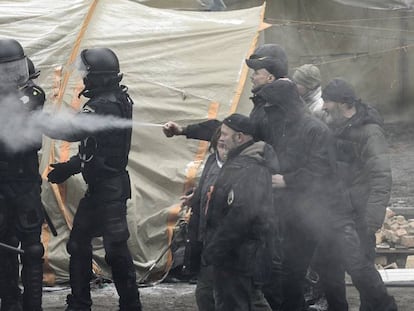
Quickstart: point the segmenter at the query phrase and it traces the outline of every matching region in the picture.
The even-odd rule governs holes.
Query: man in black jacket
[[[263,108],[265,103],[258,94],[263,85],[270,83],[280,78],[288,76],[288,63],[287,56],[283,48],[277,44],[265,44],[258,47],[250,57],[246,61],[247,66],[254,70],[251,77],[253,86],[251,99],[253,106],[249,116],[253,124],[254,130],[254,139],[266,141],[267,136],[266,116]],[[212,119],[199,123],[190,125],[183,127],[172,121],[167,122],[163,128],[164,134],[168,137],[180,135],[184,135],[189,138],[204,140],[209,141],[218,127],[222,124],[219,120]]]
[[[323,122],[305,112],[303,103],[300,98],[296,85],[292,81],[280,79],[263,87],[259,94],[267,101],[265,110],[268,114],[273,147],[278,155],[280,166],[280,174],[273,175],[273,184],[280,192],[279,201],[283,224],[283,272],[284,278],[283,287],[284,301],[282,305],[282,311],[300,311],[304,309],[303,289],[302,284],[316,245],[332,245],[331,253],[337,254],[343,260],[331,263],[335,265],[343,264],[360,293],[364,295],[372,309],[378,311],[392,311],[397,310],[393,297],[389,296],[378,272],[362,253],[358,236],[356,232],[349,199],[336,172],[335,142],[330,130]],[[347,305],[340,309],[330,306],[334,310],[347,310]]]
[[[337,156],[341,176],[350,193],[357,231],[361,242],[361,248],[369,262],[374,265],[376,254],[375,250],[376,244],[375,232],[382,227],[387,205],[390,197],[392,180],[390,162],[388,154],[388,147],[383,128],[383,120],[376,109],[362,102],[357,98],[353,86],[341,78],[335,78],[327,84],[323,91],[324,109],[328,115],[329,126],[333,130],[336,142]],[[333,292],[334,286],[343,280],[343,273],[341,274],[330,274],[323,276],[321,281],[326,282],[325,287],[333,299],[338,299],[337,293]],[[361,311],[371,310],[368,299],[361,293]],[[335,281],[334,276],[339,276],[339,280]],[[325,265],[321,264],[322,273]]]
[[[74,174],[81,173],[88,186],[85,196],[81,199],[74,218],[73,226],[67,246],[68,251],[71,256],[69,268],[72,293],[67,298],[67,311],[80,311],[91,310],[90,282],[92,275],[92,247],[91,242],[94,237],[103,236],[104,246],[106,254],[105,259],[112,270],[112,275],[119,297],[119,307],[121,311],[141,311],[141,304],[136,279],[136,274],[131,255],[127,245],[129,234],[126,217],[127,209],[126,202],[130,197],[130,179],[126,169],[131,141],[132,128],[98,130],[90,130],[76,131],[58,134],[50,133],[53,138],[62,139],[69,141],[81,141],[78,154],[72,157],[68,162],[52,164],[53,169],[48,175],[48,180],[53,183],[61,183]],[[85,88],[80,94],[91,99],[83,106],[83,111],[79,116],[87,114],[112,116],[128,120],[132,119],[132,102],[125,87],[119,84],[122,78],[120,72],[118,59],[115,53],[107,48],[84,49],[80,55],[78,70],[85,72],[84,82]]]
[[[252,310],[252,296],[256,271],[256,265],[257,253],[266,246],[268,233],[271,225],[272,193],[270,172],[263,157],[267,145],[262,142],[253,142],[253,128],[248,117],[238,114],[232,114],[223,121],[219,142],[224,144],[228,152],[227,158],[218,176],[208,205],[205,244],[203,255],[205,262],[214,266],[214,287],[217,311],[240,310]]]

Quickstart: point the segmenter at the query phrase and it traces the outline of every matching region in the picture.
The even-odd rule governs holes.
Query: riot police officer
[[[19,261],[18,254],[0,248],[0,287],[1,311],[17,311],[22,310],[37,311],[42,310],[42,280],[43,276],[42,263],[44,249],[40,239],[41,227],[44,219],[40,194],[40,185],[41,181],[37,153],[41,146],[41,135],[32,143],[16,149],[7,142],[7,128],[2,123],[0,145],[0,242],[15,247],[20,244],[25,253],[20,257],[22,265],[21,277],[24,290],[22,295],[19,285]],[[36,95],[25,91],[33,90],[28,85],[29,75],[27,58],[22,47],[19,42],[13,39],[0,39],[0,113],[2,117],[13,122],[13,118],[17,116],[21,119],[29,117],[33,102],[38,100],[38,105],[42,106],[44,101],[44,91],[39,87]]]
[[[126,216],[126,202],[130,197],[130,179],[126,169],[130,147],[132,128],[95,131],[73,131],[60,137],[52,137],[72,141],[80,141],[79,152],[67,162],[52,164],[53,169],[48,175],[48,180],[53,183],[61,183],[74,174],[81,172],[88,186],[85,196],[81,200],[74,218],[73,228],[67,245],[67,249],[70,255],[70,276],[71,292],[67,300],[68,306],[67,311],[91,310],[92,302],[90,292],[92,253],[91,239],[97,236],[103,236],[103,241],[106,254],[105,259],[112,270],[112,275],[119,297],[119,306],[121,311],[132,310],[141,310],[141,306],[132,257],[127,245],[129,235]],[[119,84],[122,78],[120,71],[118,58],[114,52],[107,48],[94,48],[82,50],[78,62],[78,69],[85,74],[83,79],[85,87],[81,94],[90,99],[83,107],[82,113],[100,115],[109,115],[131,120],[133,103],[127,92],[126,87]]]

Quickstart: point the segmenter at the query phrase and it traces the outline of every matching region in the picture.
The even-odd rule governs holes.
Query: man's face
[[[253,85],[253,88],[257,88],[258,87],[274,81],[274,76],[267,71],[267,70],[263,68],[261,69],[254,70],[254,71],[251,76],[251,80]]]
[[[218,142],[217,146],[217,150],[218,156],[221,161],[226,161],[224,160],[228,157],[227,156],[228,151],[224,143],[220,142]]]
[[[327,123],[331,124],[334,123],[339,123],[344,120],[345,120],[345,117],[341,108],[341,104],[342,106],[343,104],[336,102],[328,100],[324,101],[323,108],[323,109],[327,114]]]
[[[222,123],[221,128],[221,133],[218,144],[222,144],[222,145],[227,151],[228,152],[234,149],[239,146],[238,140],[240,133],[238,133],[229,127]]]
[[[296,83],[297,88],[300,96],[304,96],[308,91],[308,89],[304,86],[302,84]]]

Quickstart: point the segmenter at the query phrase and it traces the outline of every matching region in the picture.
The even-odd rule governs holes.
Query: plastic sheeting
[[[93,1],[77,0],[71,1],[32,0],[28,1],[1,1],[0,36],[18,39],[42,74],[36,82],[43,87],[48,95],[46,108],[53,111],[69,108],[77,111],[84,101],[76,97],[82,87],[80,79],[71,73],[71,63],[83,48],[102,46],[109,47],[117,53],[124,76],[122,83],[129,87],[129,92],[134,101],[134,121],[162,124],[169,120],[174,120],[183,125],[211,118],[222,118],[235,110],[243,112],[250,111],[250,101],[243,101],[243,86],[248,71],[243,61],[254,48],[262,18],[261,7],[229,12],[184,12],[151,8],[133,1],[122,0],[114,1],[107,0]],[[128,204],[128,218],[130,234],[129,244],[139,276],[146,271],[169,242],[179,209],[177,203],[185,187],[194,184],[207,150],[207,144],[179,137],[166,139],[160,127],[137,125],[133,129],[133,141],[128,169],[132,180],[132,198]],[[51,284],[68,280],[68,267],[69,257],[65,249],[77,204],[86,187],[79,176],[74,176],[61,186],[51,185],[44,179],[42,197],[46,208],[58,232],[58,236],[54,237],[45,229],[42,236],[46,250],[45,261],[46,281]],[[43,178],[47,175],[50,163],[66,160],[77,151],[77,145],[45,138],[41,154],[41,171]],[[109,270],[104,261],[102,242],[97,238],[94,242],[94,256],[95,270],[109,276]],[[162,273],[170,263],[171,254],[166,254],[153,271]]]

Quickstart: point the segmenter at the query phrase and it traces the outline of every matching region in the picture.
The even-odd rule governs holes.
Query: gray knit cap
[[[315,65],[311,64],[306,64],[296,68],[296,69],[292,77],[292,80],[296,83],[302,85],[308,89],[312,90],[320,86],[321,84],[321,77],[320,70]]]

